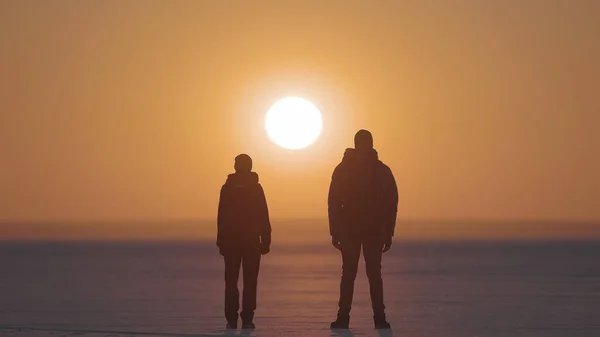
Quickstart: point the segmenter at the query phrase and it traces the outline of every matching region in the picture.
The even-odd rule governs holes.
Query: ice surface
[[[259,308],[256,313],[257,330],[250,332],[224,331],[222,262],[213,243],[119,244],[34,244],[0,243],[0,336],[38,336],[253,336],[472,336],[489,337],[526,336],[561,337],[600,336],[600,263],[600,245],[596,243],[418,243],[396,242],[392,251],[384,256],[384,279],[388,317],[394,328],[392,332],[379,332],[373,329],[367,283],[362,264],[357,283],[350,332],[330,331],[327,325],[335,318],[340,270],[340,255],[328,245],[273,245],[272,253],[263,259],[259,284]]]

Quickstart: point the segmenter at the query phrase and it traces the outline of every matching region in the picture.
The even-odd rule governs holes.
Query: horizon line
[[[117,223],[122,224],[155,223],[201,223],[216,222],[216,217],[212,218],[173,218],[151,219],[51,219],[47,220],[15,219],[0,220],[0,225],[16,225],[21,224],[25,225],[32,224],[60,224],[64,225],[75,224],[113,224]],[[534,218],[495,218],[491,217],[478,219],[470,218],[398,218],[395,223],[479,223],[484,222],[496,224],[503,223],[522,223],[526,222],[533,223],[550,223],[554,224],[561,223],[588,224],[593,224],[600,223],[600,219],[570,219],[566,218],[562,219]],[[328,221],[327,217],[275,217],[270,219],[270,222],[295,222],[300,221],[304,222],[313,221]]]

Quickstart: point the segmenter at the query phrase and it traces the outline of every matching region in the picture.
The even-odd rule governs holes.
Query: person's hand
[[[261,245],[261,255],[267,255],[270,251],[270,247],[266,245]]]
[[[383,247],[382,252],[382,253],[386,253],[387,252],[391,249],[392,243],[392,238],[391,236],[387,238],[386,239],[386,240]]]
[[[341,243],[338,238],[334,237],[332,237],[332,245],[337,249],[341,251]]]

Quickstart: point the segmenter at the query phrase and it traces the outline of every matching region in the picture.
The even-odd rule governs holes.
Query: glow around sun
[[[265,120],[265,127],[268,135],[271,140],[278,145],[284,148],[294,150],[302,149],[307,147],[316,141],[321,133],[323,126],[321,114],[317,107],[307,100],[299,97],[286,97],[275,102],[267,112]]]

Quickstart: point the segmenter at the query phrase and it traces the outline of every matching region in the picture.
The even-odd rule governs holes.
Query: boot
[[[226,329],[233,329],[233,330],[237,329],[238,325],[238,317],[237,312],[235,315],[231,314],[226,317],[227,320]]]
[[[247,330],[252,330],[256,328],[255,324],[253,322],[254,312],[243,312],[241,313],[242,323],[242,329]]]
[[[252,322],[243,322],[242,325],[242,329],[245,330],[254,330],[256,327],[254,323]]]
[[[386,318],[385,314],[381,315],[374,316],[374,321],[375,329],[391,329],[391,325],[390,324],[386,319]]]
[[[330,329],[349,329],[349,322],[350,318],[349,315],[342,315],[338,314],[337,319],[333,322],[330,325]]]

